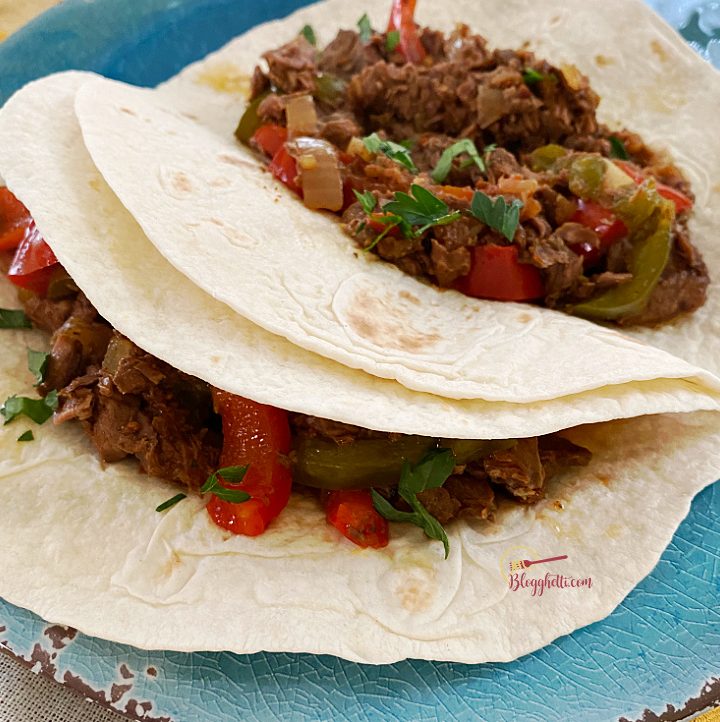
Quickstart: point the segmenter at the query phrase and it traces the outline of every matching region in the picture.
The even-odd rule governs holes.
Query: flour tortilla
[[[280,521],[258,540],[229,536],[209,523],[198,499],[186,500],[162,517],[153,512],[156,505],[174,493],[170,486],[141,477],[129,462],[102,470],[93,451],[76,426],[39,428],[33,444],[16,444],[21,422],[0,429],[0,502],[13,523],[0,528],[0,593],[10,601],[85,632],[141,647],[184,650],[299,651],[334,654],[362,662],[385,663],[408,657],[474,662],[513,659],[608,614],[654,565],[698,490],[716,478],[720,466],[718,413],[696,413],[646,417],[573,430],[573,438],[594,451],[592,466],[566,474],[551,487],[549,501],[531,509],[503,508],[495,525],[468,523],[450,525],[452,557],[443,562],[440,545],[427,541],[418,529],[394,525],[391,547],[381,552],[357,550],[325,525],[316,503],[296,496]],[[430,424],[433,404],[450,421],[467,415],[469,424],[482,421],[481,407],[420,394],[309,354],[248,324],[208,297],[161,259],[91,166],[69,108],[83,76],[75,74],[44,80],[19,94],[0,115],[0,172],[37,218],[41,230],[100,311],[138,343],[182,369],[239,393],[253,385],[255,398],[270,392],[269,402],[284,406],[284,395],[308,409],[334,409],[332,400],[314,400],[335,393],[351,403],[357,393],[377,410],[401,420],[400,402],[420,408]],[[566,425],[593,420],[593,409],[622,416],[645,412],[718,408],[712,380],[693,370],[694,381],[660,380],[621,385],[538,405],[484,404],[486,412],[516,429],[532,429],[536,415],[553,428],[564,413]],[[570,557],[560,573],[594,580],[591,588],[547,591],[541,598],[507,590],[505,574],[510,559],[566,553]],[[34,332],[7,332],[0,356],[0,396],[30,391],[24,346],[40,347],[42,336]],[[12,290],[0,284],[0,306],[15,306]],[[359,424],[363,411],[347,411]],[[393,393],[384,403],[375,397]]]
[[[618,384],[654,376],[654,361],[637,342],[605,328],[549,310],[526,305],[480,301],[429,286],[369,254],[359,253],[333,217],[310,212],[288,190],[273,182],[252,153],[235,141],[232,131],[243,109],[238,102],[231,117],[205,109],[197,122],[187,116],[194,92],[186,83],[211,76],[213,65],[233,63],[237,73],[249,74],[263,51],[296,34],[300,22],[310,22],[326,40],[338,27],[352,26],[358,9],[341,1],[306,10],[277,26],[257,28],[160,94],[101,79],[90,81],[78,94],[76,107],[88,149],[100,171],[161,253],[181,272],[246,318],[308,350],[377,376],[395,379],[407,387],[449,398],[497,400],[525,403],[590,390],[610,373]],[[720,162],[720,139],[712,131],[701,145],[692,134],[705,117],[711,131],[717,97],[707,92],[682,108],[693,120],[676,124],[674,144],[705,159]],[[449,5],[445,26],[460,18],[483,30],[488,7],[459,1]],[[694,332],[679,334],[683,347],[701,342],[696,324],[716,317],[717,293],[714,289],[709,308],[693,325]],[[716,212],[704,199],[706,189],[700,181],[697,217],[707,224],[695,232],[700,242]],[[605,106],[628,107],[619,87],[605,98]],[[574,61],[583,68],[594,65],[586,50]],[[589,5],[572,22],[587,28]],[[368,3],[369,10],[387,12],[385,0]],[[568,363],[582,346],[583,363]],[[669,84],[666,71],[656,79],[663,89]],[[628,116],[638,127],[640,112]],[[502,17],[513,16],[504,6]],[[536,21],[519,25],[536,28]]]

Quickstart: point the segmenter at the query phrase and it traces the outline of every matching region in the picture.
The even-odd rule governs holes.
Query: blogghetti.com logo
[[[506,582],[510,592],[529,594],[532,597],[541,597],[550,590],[554,592],[573,589],[591,589],[593,584],[592,577],[579,577],[566,574],[562,568],[568,563],[570,557],[566,554],[542,555],[535,550],[527,547],[514,547],[505,551],[500,560],[500,571]]]

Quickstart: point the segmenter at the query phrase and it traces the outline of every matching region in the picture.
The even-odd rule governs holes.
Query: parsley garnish
[[[47,369],[50,353],[41,351],[35,351],[28,348],[28,367],[31,373],[35,376],[36,382],[36,386],[42,383],[44,380]]]
[[[551,76],[546,75],[532,68],[525,68],[522,73],[523,81],[528,85],[532,85],[542,81],[550,78]]]
[[[167,500],[155,508],[155,512],[161,512],[166,511],[187,497],[187,495],[183,493],[178,493],[178,494]]]
[[[229,483],[236,484],[241,482],[246,474],[249,466],[234,466],[222,468],[212,474],[201,488],[200,493],[210,493],[222,500],[232,503],[242,503],[247,501],[252,497],[247,493],[240,490],[228,489],[221,484],[221,479]]]
[[[402,145],[388,140],[384,140],[377,135],[377,132],[363,138],[363,143],[370,152],[375,154],[382,153],[394,161],[402,165],[415,175],[418,171],[408,149]]]
[[[399,44],[400,40],[400,34],[398,30],[388,31],[386,38],[386,49],[388,53],[392,53],[396,49]]]
[[[312,45],[315,46],[317,42],[316,36],[312,25],[306,24],[299,33]]]
[[[493,199],[482,192],[476,191],[473,196],[471,204],[471,212],[473,216],[499,232],[510,241],[512,241],[519,222],[520,211],[523,207],[523,203],[515,198],[509,205],[502,196]]]
[[[455,464],[454,453],[448,449],[435,449],[430,452],[413,468],[405,461],[398,487],[398,493],[412,508],[412,512],[399,511],[394,507],[381,495],[373,489],[372,493],[373,503],[378,512],[389,521],[412,523],[421,528],[429,538],[443,542],[446,560],[449,554],[449,542],[445,531],[436,518],[432,516],[417,498],[417,494],[429,489],[441,487],[451,474]]]
[[[43,399],[33,399],[25,397],[12,396],[8,398],[0,409],[0,413],[5,419],[4,425],[9,423],[19,416],[23,415],[29,418],[37,424],[42,424],[49,419],[57,408],[58,404],[58,396],[57,391],[52,391]]]
[[[360,38],[363,43],[368,43],[371,38],[373,33],[371,24],[368,16],[366,13],[358,20],[357,25],[359,32]]]
[[[431,174],[432,179],[437,183],[442,183],[447,177],[452,167],[452,163],[455,158],[460,155],[465,154],[469,156],[468,162],[462,166],[467,167],[474,162],[483,173],[486,169],[485,164],[478,151],[474,143],[471,139],[463,139],[448,147],[442,154],[436,166]]]
[[[611,149],[610,150],[610,158],[622,160],[629,160],[629,155],[623,142],[615,136],[610,136],[609,140]]]
[[[18,437],[17,441],[20,442],[29,442],[34,440],[34,435],[32,431],[31,430],[27,430],[22,434]]]
[[[32,328],[32,325],[29,319],[22,310],[12,310],[0,308],[0,328],[5,329],[19,329]]]
[[[371,191],[366,191],[361,193],[353,189],[354,194],[366,214],[369,215],[374,212],[377,202],[376,198]]]
[[[392,215],[403,221],[410,226],[421,226],[413,234],[416,238],[432,226],[445,225],[459,219],[462,215],[460,211],[450,212],[449,206],[431,192],[419,185],[413,184],[410,189],[412,196],[402,192],[395,192],[394,199],[383,206],[383,211]]]

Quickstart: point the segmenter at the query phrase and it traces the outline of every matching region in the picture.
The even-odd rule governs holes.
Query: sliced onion
[[[488,127],[505,115],[506,111],[506,105],[503,91],[499,89],[489,88],[481,85],[478,89],[478,93],[476,103],[478,117],[477,118],[478,125],[482,130]]]
[[[314,138],[300,137],[288,142],[287,147],[290,154],[296,159],[302,188],[305,205],[312,209],[324,209],[334,211],[338,211],[342,209],[344,203],[343,186],[338,157],[335,147],[325,141]]]
[[[301,136],[316,135],[318,128],[318,120],[316,111],[314,101],[311,95],[303,95],[289,98],[286,107],[286,113],[288,132],[290,139]]]

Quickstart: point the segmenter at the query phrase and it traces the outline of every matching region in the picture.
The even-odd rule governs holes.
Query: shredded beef
[[[316,50],[307,40],[304,36],[300,35],[295,39],[274,51],[266,52],[263,56],[269,66],[267,76],[272,85],[284,93],[305,92],[312,92],[315,88],[316,66],[315,62]]]

